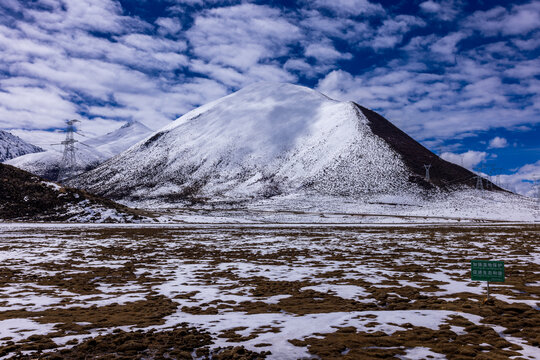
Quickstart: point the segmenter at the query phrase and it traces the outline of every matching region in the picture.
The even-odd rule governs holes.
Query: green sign
[[[471,279],[474,281],[505,282],[504,262],[500,261],[476,260],[471,260]]]

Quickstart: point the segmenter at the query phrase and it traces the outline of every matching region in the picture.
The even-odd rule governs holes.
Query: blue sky
[[[353,0],[269,1],[169,0],[156,1],[78,0],[40,0],[30,1],[0,0],[0,127],[38,144],[45,145],[57,141],[62,134],[53,130],[63,127],[65,119],[82,118],[82,129],[88,136],[99,135],[115,129],[127,121],[139,121],[151,128],[158,129],[191,109],[258,81],[288,82],[309,86],[339,100],[352,100],[379,112],[431,150],[447,159],[478,170],[500,174],[499,180],[515,191],[532,194],[531,182],[536,174],[540,175],[540,1],[383,1]]]

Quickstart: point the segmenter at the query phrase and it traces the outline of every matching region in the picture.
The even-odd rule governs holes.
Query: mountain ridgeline
[[[110,158],[120,153],[147,136],[153,132],[140,122],[128,122],[120,128],[105,135],[95,138],[89,139],[76,145],[77,150],[76,155],[76,160],[78,167],[74,172],[81,173],[93,169]],[[37,153],[31,153],[11,159],[5,163],[14,166],[49,180],[54,181],[58,181],[62,166],[63,153],[60,149],[44,151]]]
[[[120,200],[134,201],[151,199],[166,202],[187,201],[242,200],[301,194],[308,196],[334,196],[357,197],[372,194],[424,194],[432,190],[450,191],[473,185],[475,175],[466,169],[442,160],[375,112],[351,102],[339,102],[308,88],[289,84],[259,83],[191,111],[102,165],[72,180],[70,184],[100,195]],[[424,179],[424,164],[431,164],[431,178],[429,182]]]
[[[43,152],[44,150],[37,146],[30,144],[26,142],[20,138],[8,132],[0,130],[0,162],[6,161],[23,155],[28,154],[34,153]]]

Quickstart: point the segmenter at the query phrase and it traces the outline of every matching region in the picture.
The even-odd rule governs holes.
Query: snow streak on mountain
[[[473,175],[468,171],[441,160],[377,114],[350,102],[338,102],[308,88],[287,84],[259,83],[248,87],[190,112],[113,159],[76,179],[72,184],[109,197],[128,200],[155,199],[166,201],[202,199],[250,199],[302,193],[314,195],[357,196],[364,194],[387,194],[418,193],[434,186],[422,180],[423,161],[439,162],[439,170],[434,166],[436,185],[444,185],[449,168],[463,176]]]
[[[8,132],[0,130],[0,162],[15,158],[27,154],[41,152],[44,150],[39,147],[28,143],[16,136]]]

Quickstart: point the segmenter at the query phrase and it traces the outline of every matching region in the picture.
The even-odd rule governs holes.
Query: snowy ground
[[[309,193],[274,197],[266,199],[238,202],[216,201],[188,206],[171,203],[164,203],[148,201],[131,203],[126,201],[127,206],[146,209],[155,213],[159,222],[214,223],[315,223],[338,224],[409,223],[444,222],[448,223],[471,222],[533,222],[540,223],[540,203],[534,199],[510,193],[464,189],[451,193],[433,193],[429,196],[418,196],[413,194],[391,195],[368,195],[356,198],[350,197],[314,196]]]
[[[81,352],[89,346],[88,337],[97,338],[97,344],[121,330],[130,334],[137,329],[154,330],[164,334],[181,326],[193,327],[211,336],[211,343],[190,349],[192,356],[202,358],[218,348],[241,346],[272,359],[393,357],[403,359],[430,358],[540,358],[540,226],[532,224],[446,225],[441,224],[393,225],[226,225],[96,225],[0,224],[0,358],[37,351],[54,352],[69,348]],[[489,285],[494,303],[483,304],[487,284],[470,281],[470,259],[491,259],[505,261],[506,282]]]

